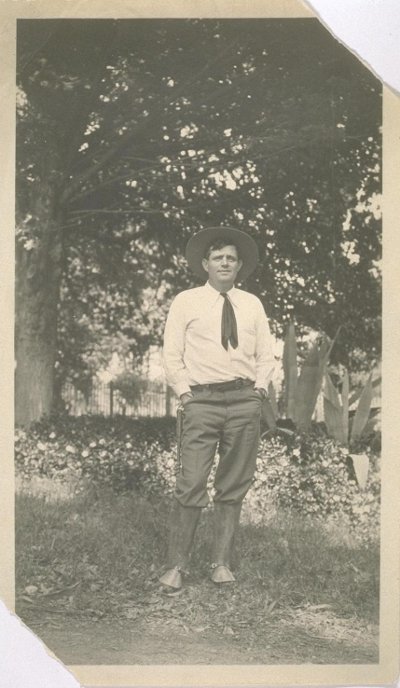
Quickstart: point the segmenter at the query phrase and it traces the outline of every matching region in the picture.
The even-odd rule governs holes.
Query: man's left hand
[[[259,395],[262,400],[266,399],[267,395],[267,393],[265,389],[263,388],[254,388],[255,390]]]

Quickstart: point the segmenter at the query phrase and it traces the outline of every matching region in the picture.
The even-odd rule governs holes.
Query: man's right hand
[[[183,394],[180,396],[180,401],[184,407],[186,403],[187,403],[189,399],[193,398],[193,394],[192,392],[188,392]]]

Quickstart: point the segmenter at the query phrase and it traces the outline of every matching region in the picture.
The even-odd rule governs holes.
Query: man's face
[[[228,289],[232,287],[243,262],[239,259],[236,247],[231,245],[227,245],[222,248],[212,250],[208,258],[204,258],[202,262],[203,267],[209,276],[209,281],[212,286],[220,290]]]

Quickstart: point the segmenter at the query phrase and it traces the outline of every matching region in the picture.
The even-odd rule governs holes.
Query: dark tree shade
[[[245,287],[261,295],[277,335],[292,317],[300,328],[323,330],[332,336],[341,327],[334,355],[351,367],[380,356],[380,162],[381,88],[376,79],[315,20],[18,20],[17,237],[17,416],[25,423],[52,408],[55,365],[60,379],[84,380],[116,350],[139,359],[151,342],[160,341],[168,301],[179,289],[194,284],[182,258],[187,238],[201,226],[227,222],[252,233],[260,248],[261,265]]]

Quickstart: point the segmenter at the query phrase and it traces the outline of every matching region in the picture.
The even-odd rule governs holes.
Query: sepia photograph
[[[315,17],[129,18],[59,16],[16,19],[15,288],[15,610],[19,618],[68,667],[126,667],[170,667],[246,667],[300,665],[371,667],[380,664],[382,359],[382,177],[383,89],[381,81]]]

